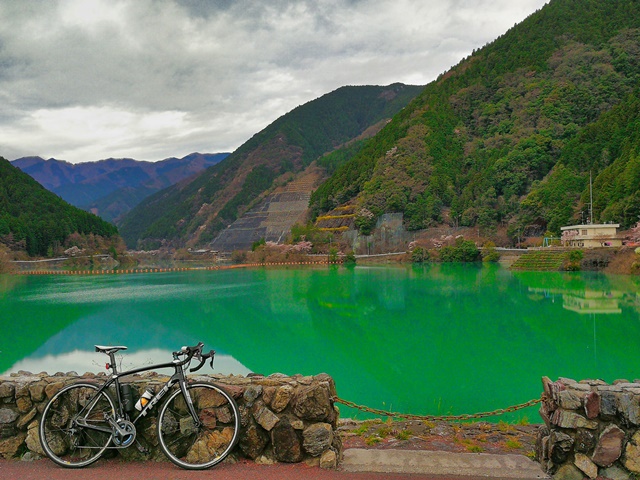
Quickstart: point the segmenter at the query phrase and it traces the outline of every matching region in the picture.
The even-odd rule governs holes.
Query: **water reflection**
[[[531,292],[544,294],[545,296],[556,295],[561,295],[563,303],[563,308],[581,314],[621,314],[622,310],[620,304],[623,300],[625,296],[624,292],[612,290],[603,291],[586,289],[581,291],[575,290],[529,288]]]
[[[36,373],[40,372],[43,366],[53,367],[47,369],[49,373],[62,372],[74,372],[78,373],[106,371],[105,366],[108,357],[94,351],[76,350],[55,355],[35,353],[30,357],[20,360],[9,369],[10,372],[25,371]],[[171,350],[154,349],[152,350],[145,350],[129,353],[125,351],[116,356],[119,370],[122,371],[171,361]],[[224,374],[247,374],[251,372],[233,357],[227,355],[216,355],[214,366],[216,372]],[[166,369],[165,373],[170,374],[172,370]]]
[[[640,345],[640,308],[637,279],[585,274],[515,274],[495,266],[430,265],[422,267],[284,268],[97,277],[25,277],[0,293],[3,335],[0,339],[0,371],[55,371],[102,369],[102,357],[91,351],[94,344],[123,344],[130,347],[123,359],[133,367],[168,359],[170,350],[199,341],[219,352],[215,370],[230,373],[332,374],[341,397],[374,407],[420,414],[471,413],[505,407],[539,397],[541,376],[614,379],[640,377],[640,363],[636,354]],[[595,352],[594,322],[597,322],[597,356]],[[538,421],[535,409],[526,414],[534,421]]]

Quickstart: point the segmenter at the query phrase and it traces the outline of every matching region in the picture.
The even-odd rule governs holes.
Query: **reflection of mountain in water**
[[[341,397],[372,406],[414,413],[439,413],[484,411],[520,403],[540,396],[540,376],[599,377],[610,381],[627,376],[635,378],[640,364],[635,353],[640,345],[640,317],[625,299],[636,291],[617,284],[614,291],[624,292],[619,312],[598,326],[598,357],[593,356],[593,323],[552,301],[553,294],[532,301],[530,289],[565,288],[569,293],[610,288],[602,278],[586,275],[555,278],[552,274],[514,275],[500,268],[452,265],[434,265],[417,268],[377,268],[261,269],[72,279],[32,277],[27,284],[0,297],[0,308],[8,312],[9,323],[22,321],[25,328],[11,329],[0,356],[0,371],[5,371],[25,356],[34,359],[92,348],[95,343],[127,344],[133,353],[155,348],[167,351],[199,341],[237,360],[249,370],[261,373],[312,374],[327,372],[335,378]],[[528,413],[530,420],[537,421],[536,411]]]

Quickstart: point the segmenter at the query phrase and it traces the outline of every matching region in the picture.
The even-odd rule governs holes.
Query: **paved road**
[[[217,480],[392,480],[488,480],[503,480],[544,478],[544,476],[532,476],[523,470],[521,476],[508,468],[504,469],[498,464],[489,475],[486,471],[478,470],[478,474],[457,475],[426,473],[390,473],[366,471],[344,471],[348,468],[348,460],[339,471],[324,470],[302,464],[259,465],[246,460],[233,464],[223,464],[204,471],[186,471],[168,462],[124,462],[120,460],[100,460],[91,466],[81,469],[68,469],[59,467],[49,460],[45,459],[28,462],[0,459],[0,478],[4,480],[137,480],[186,480],[211,478]],[[351,461],[351,468],[359,469],[358,462]],[[399,457],[395,457],[396,463],[400,462]],[[384,454],[378,459],[384,461]],[[419,471],[427,473],[428,469]],[[451,468],[452,473],[456,468]]]
[[[301,464],[256,465],[252,462],[243,461],[233,465],[224,464],[204,471],[186,471],[168,462],[124,462],[113,460],[106,461],[102,460],[91,466],[77,470],[58,467],[50,461],[45,459],[28,462],[14,460],[0,460],[0,477],[4,480],[142,480],[150,479],[157,480],[192,480],[197,479],[236,480],[390,480],[474,480],[474,477],[435,476],[416,474],[394,474],[386,473],[330,471]],[[476,477],[476,480],[486,480],[488,477]]]

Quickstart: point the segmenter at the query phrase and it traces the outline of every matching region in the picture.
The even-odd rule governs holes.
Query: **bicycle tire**
[[[97,427],[112,430],[105,418],[105,414],[115,417],[115,403],[105,390],[96,397],[99,387],[89,383],[79,383],[65,387],[53,396],[45,406],[39,428],[40,442],[44,452],[50,459],[60,466],[72,468],[78,468],[86,466],[98,460],[112,441],[113,434],[77,425],[76,420],[81,417],[88,423]]]
[[[196,429],[181,388],[172,393],[163,405],[158,415],[157,430],[160,447],[168,458],[175,464],[186,469],[204,469],[209,468],[223,461],[231,452],[238,440],[240,429],[240,415],[238,407],[232,396],[218,386],[207,383],[197,383],[186,386],[201,424],[199,428]]]

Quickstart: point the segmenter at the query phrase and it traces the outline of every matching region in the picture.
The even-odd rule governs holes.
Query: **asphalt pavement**
[[[400,450],[347,449],[344,453],[344,458],[338,470],[325,470],[304,464],[287,464],[261,465],[245,460],[234,463],[225,463],[204,471],[187,471],[167,462],[127,462],[119,460],[100,460],[91,466],[80,469],[70,469],[59,467],[47,459],[30,461],[10,460],[0,460],[0,478],[4,480],[138,480],[142,479],[167,480],[213,479],[218,480],[357,480],[443,480],[510,480],[514,479],[527,480],[547,478],[538,464],[521,455],[493,455],[487,454]]]

